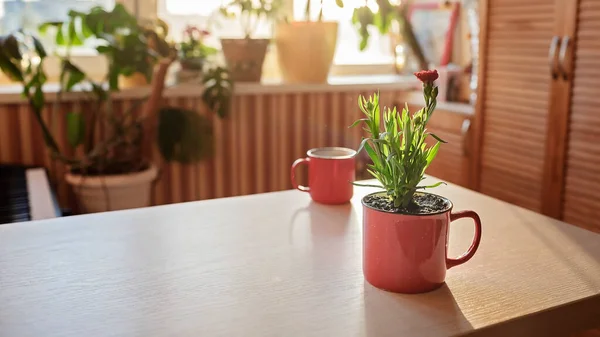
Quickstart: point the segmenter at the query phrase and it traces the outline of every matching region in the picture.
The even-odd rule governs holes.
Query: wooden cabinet
[[[484,193],[592,230],[600,231],[600,115],[598,108],[600,104],[600,0],[488,0],[482,2],[481,23],[481,50],[479,98],[474,125],[475,137],[470,186]]]
[[[567,79],[571,84],[570,109],[566,109],[563,119],[567,121],[566,132],[565,154],[562,162],[554,163],[565,167],[562,198],[556,198],[561,204],[562,217],[565,221],[600,231],[600,0],[580,0],[577,7],[570,11],[572,22],[577,22],[570,27],[575,29],[565,33],[566,37],[571,37],[572,47],[566,51],[565,59],[567,72]]]
[[[483,47],[481,86],[477,119],[478,130],[481,134],[476,163],[479,167],[474,185],[482,193],[541,212],[542,205],[540,197],[543,185],[546,127],[549,114],[548,109],[551,86],[548,64],[548,46],[554,35],[558,22],[555,11],[556,4],[554,0],[494,0],[488,1],[487,10],[482,18],[482,40],[488,43]]]

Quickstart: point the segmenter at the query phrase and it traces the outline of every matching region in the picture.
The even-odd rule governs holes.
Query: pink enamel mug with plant
[[[434,83],[438,76],[436,70],[419,72],[415,74],[423,83],[425,107],[412,114],[405,108],[401,111],[389,108],[381,110],[378,93],[368,99],[361,96],[358,105],[367,118],[356,121],[353,126],[363,123],[370,136],[363,139],[357,153],[364,149],[372,160],[368,167],[371,174],[379,181],[380,185],[370,184],[366,186],[379,187],[385,191],[368,194],[362,199],[363,211],[363,272],[366,280],[374,286],[389,291],[403,293],[419,293],[434,290],[444,283],[447,269],[467,262],[475,255],[481,240],[481,220],[475,211],[453,212],[451,200],[422,190],[439,186],[442,182],[431,185],[421,185],[426,170],[433,160],[444,141],[435,135],[428,132],[426,126],[435,109],[438,90]],[[459,258],[448,258],[448,241],[451,222],[461,218],[470,218],[474,221],[475,232],[471,247]],[[425,141],[430,135],[438,142],[429,146]]]

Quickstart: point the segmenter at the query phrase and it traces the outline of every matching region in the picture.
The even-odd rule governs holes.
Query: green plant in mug
[[[364,123],[364,129],[370,136],[363,139],[359,147],[358,152],[364,149],[368,154],[372,161],[368,166],[368,172],[381,183],[381,187],[385,189],[395,207],[407,209],[410,205],[416,190],[436,187],[442,184],[441,182],[430,186],[419,186],[424,177],[425,171],[437,155],[441,143],[445,143],[442,139],[427,131],[426,127],[436,107],[438,88],[433,83],[438,77],[437,70],[432,71],[422,71],[414,74],[423,82],[425,106],[411,116],[407,104],[400,114],[395,108],[380,110],[379,93],[375,94],[367,100],[363,95],[359,97],[359,107],[366,117],[355,122],[351,127]],[[434,145],[430,146],[425,142],[429,135],[438,141]],[[383,127],[381,124],[383,116]]]

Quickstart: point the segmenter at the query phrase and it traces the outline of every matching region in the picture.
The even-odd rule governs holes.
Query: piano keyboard
[[[46,219],[60,216],[60,212],[49,184],[46,172],[43,168],[30,168],[14,165],[0,165],[0,224],[7,223]]]

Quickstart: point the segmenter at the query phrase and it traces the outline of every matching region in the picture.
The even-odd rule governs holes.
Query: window
[[[35,32],[40,23],[51,21],[61,21],[66,19],[69,10],[86,11],[95,6],[111,7],[114,6],[114,0],[0,0],[0,34],[5,34],[22,28],[29,31]]]
[[[359,51],[359,46],[360,38],[356,30],[351,21],[354,9],[364,5],[366,0],[344,0],[344,8],[340,8],[331,0],[325,0],[323,7],[323,15],[324,19],[339,22],[338,41],[334,64],[339,65],[383,64],[392,64],[393,60],[390,37],[382,36],[376,29],[370,30],[371,36],[367,49],[363,51]],[[294,0],[294,18],[297,20],[304,20],[306,4],[308,0]],[[312,0],[311,14],[311,18],[317,18],[319,9],[317,1]],[[377,6],[374,0],[368,0],[369,6]]]
[[[333,0],[325,0],[324,5],[324,19],[339,22],[338,44],[334,64],[339,65],[366,65],[383,64],[388,65],[393,63],[390,39],[386,36],[382,36],[375,30],[371,31],[371,37],[368,48],[364,52],[359,51],[359,36],[351,21],[354,8],[362,6],[366,0],[343,0],[346,6],[339,9]],[[204,0],[200,1],[180,0],[159,0],[158,15],[169,23],[173,38],[180,39],[180,33],[186,25],[211,26],[218,37],[241,37],[242,31],[238,24],[234,22],[225,22],[216,19],[214,14],[224,0]],[[304,11],[307,0],[285,0],[290,2],[288,6],[290,15],[299,20],[304,20]],[[256,35],[262,37],[271,35],[271,27],[266,26],[260,27]],[[312,0],[314,4],[312,18],[316,17],[318,12],[317,4],[321,0]],[[375,0],[368,0],[369,6],[376,6]]]
[[[242,29],[236,20],[226,20],[216,13],[220,7],[227,0],[204,0],[195,2],[188,0],[159,0],[158,7],[158,16],[164,20],[169,24],[172,37],[176,40],[180,39],[183,31],[187,25],[192,25],[201,27],[205,29],[209,29],[216,34],[208,42],[218,44],[218,38],[223,37],[237,38],[243,35]],[[270,37],[272,29],[265,24],[257,27],[256,37]]]

